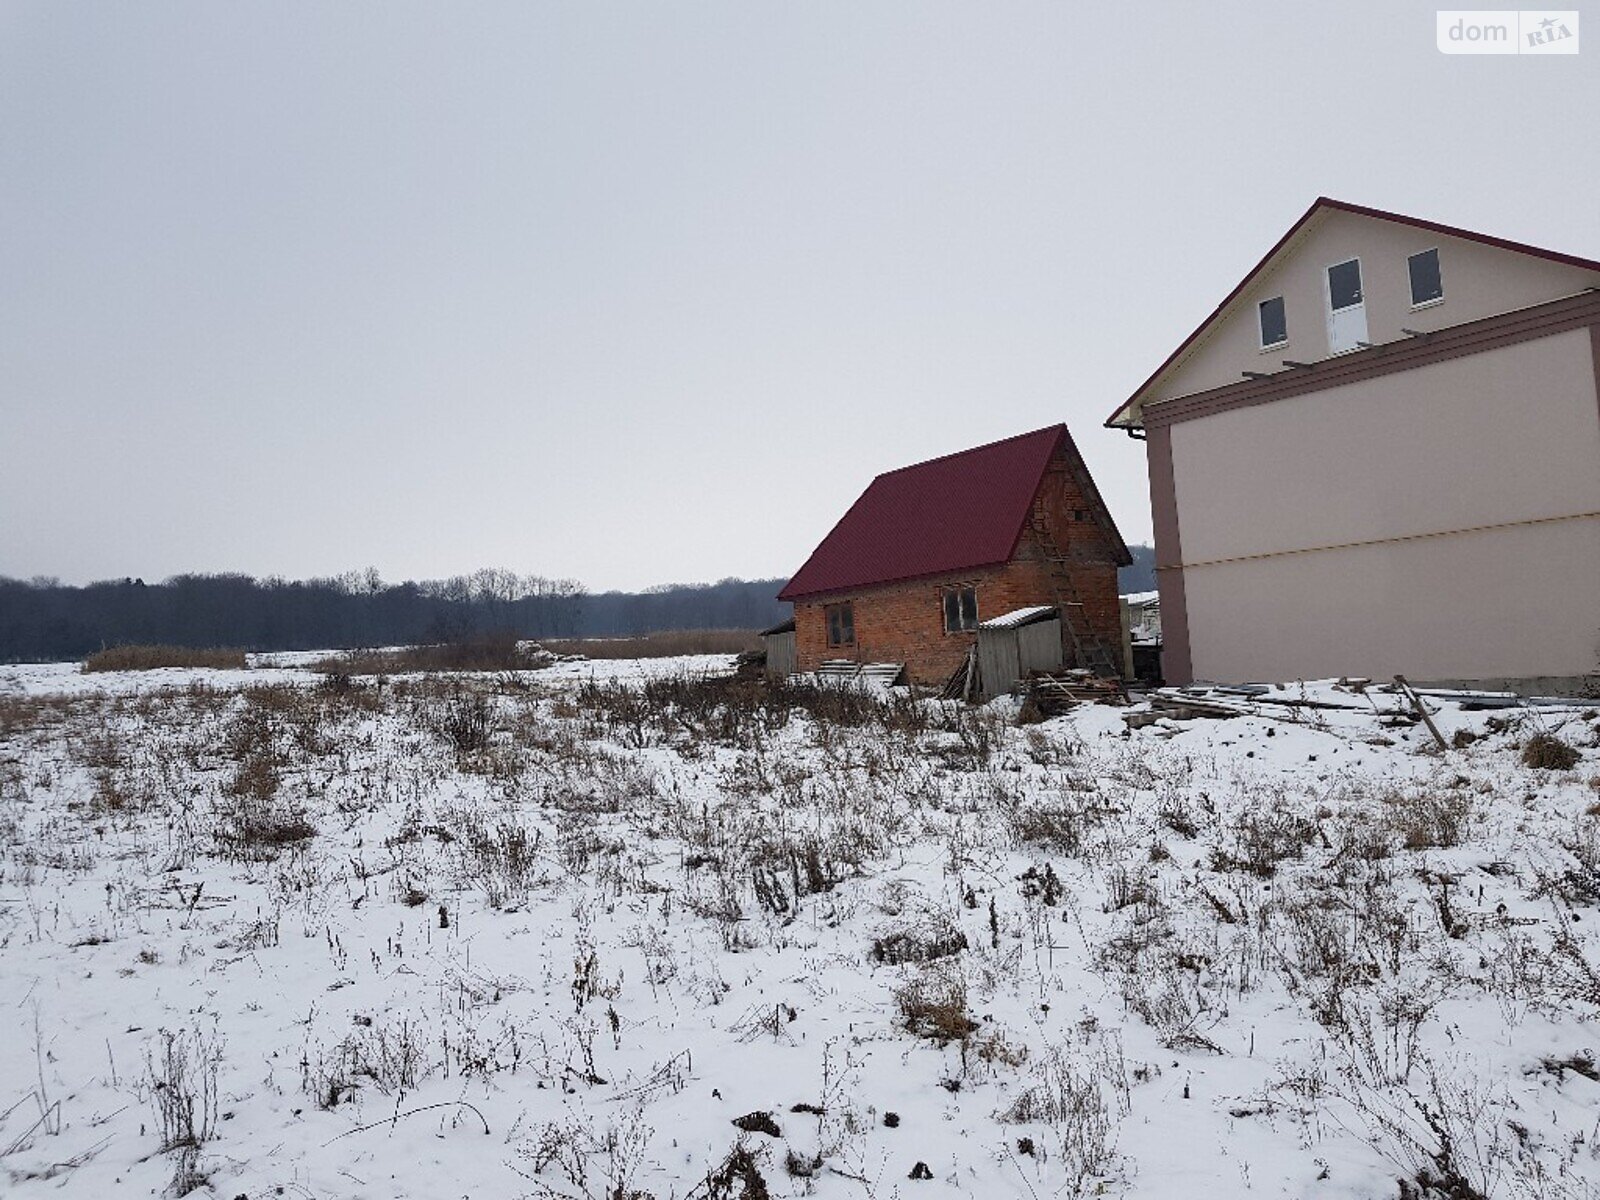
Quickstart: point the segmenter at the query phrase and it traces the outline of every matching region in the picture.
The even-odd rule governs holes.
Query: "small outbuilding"
[[[771,678],[784,679],[796,671],[796,627],[793,617],[766,630],[761,631],[760,635],[766,655],[765,664],[766,673]]]
[[[1124,595],[1122,600],[1128,637],[1129,668],[1126,676],[1145,684],[1156,684],[1162,681],[1161,663],[1162,643],[1159,594],[1156,590]]]
[[[977,655],[981,695],[987,699],[1009,691],[1018,681],[1026,680],[1032,671],[1059,671],[1063,665],[1063,646],[1059,609],[1048,604],[1021,608],[978,624]]]

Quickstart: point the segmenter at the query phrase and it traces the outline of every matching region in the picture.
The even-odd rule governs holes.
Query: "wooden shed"
[[[796,671],[796,627],[794,618],[790,619],[761,632],[760,636],[766,653],[766,672],[769,678],[784,679]]]
[[[985,699],[1005,693],[1032,671],[1057,671],[1063,667],[1062,627],[1057,607],[1040,605],[1022,608],[983,622],[978,626],[977,651],[980,690]]]

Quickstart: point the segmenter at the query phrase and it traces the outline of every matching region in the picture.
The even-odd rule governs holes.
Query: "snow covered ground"
[[[335,690],[291,659],[248,670],[79,675],[72,666],[0,668],[0,1013],[0,1190],[9,1197],[207,1194],[219,1197],[690,1197],[1400,1196],[1585,1197],[1600,1195],[1600,722],[1594,710],[1436,713],[1449,750],[1396,714],[1400,700],[1321,684],[1279,692],[1357,707],[1128,727],[1111,707],[1021,726],[1011,701],[976,710],[886,695],[704,681],[728,659],[564,664],[521,677],[408,678]]]

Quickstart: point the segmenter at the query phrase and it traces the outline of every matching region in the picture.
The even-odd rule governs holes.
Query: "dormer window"
[[[1261,349],[1268,349],[1283,345],[1288,341],[1284,298],[1280,296],[1259,302],[1258,311]]]
[[[1434,248],[1412,255],[1408,259],[1412,306],[1417,307],[1437,302],[1443,299],[1442,280],[1438,248]]]

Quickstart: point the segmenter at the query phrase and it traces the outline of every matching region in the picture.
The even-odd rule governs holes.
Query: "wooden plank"
[[[1395,682],[1410,700],[1414,708],[1436,741],[1441,750],[1448,750],[1449,746],[1438,729],[1421,698],[1413,691],[1403,675],[1396,674],[1394,678]]]

